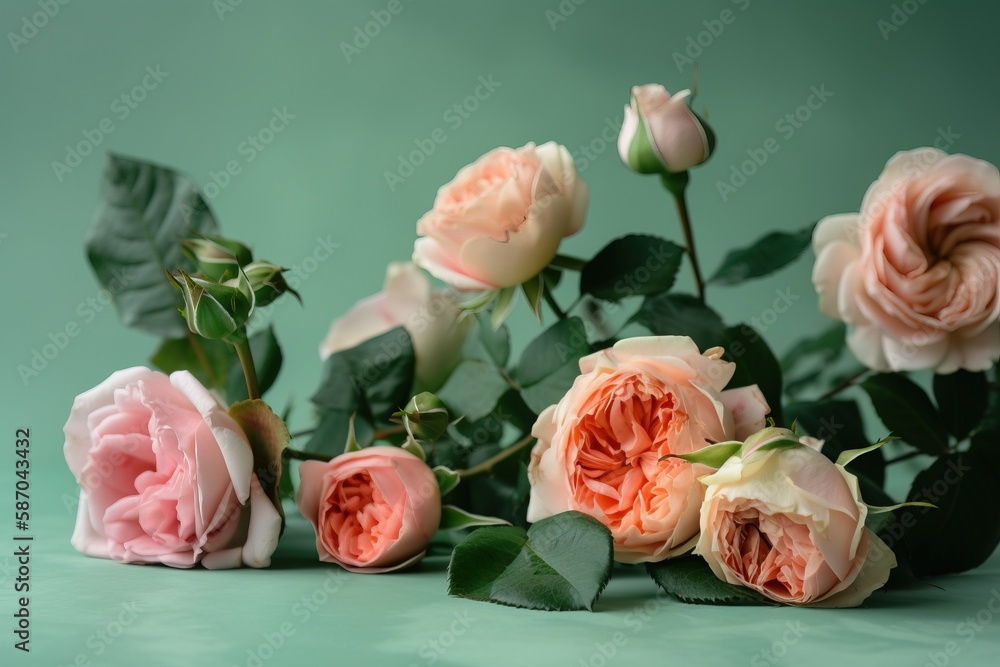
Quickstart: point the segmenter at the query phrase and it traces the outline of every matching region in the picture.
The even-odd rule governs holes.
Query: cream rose
[[[416,362],[415,375],[419,385],[430,390],[438,389],[460,360],[462,346],[472,320],[459,321],[460,311],[452,297],[444,290],[433,290],[429,279],[418,267],[408,262],[397,262],[388,264],[383,291],[360,301],[341,317],[334,321],[320,346],[320,356],[324,359],[336,352],[353,347],[402,325],[411,337]]]
[[[733,364],[721,360],[722,348],[712,348],[703,354],[689,337],[664,336],[627,339],[580,360],[581,374],[561,401],[542,412],[531,432],[538,440],[532,451],[528,472],[531,488],[527,519],[532,522],[572,509],[594,516],[612,531],[616,560],[627,563],[654,562],[690,551],[697,537],[699,510],[705,489],[697,480],[698,467],[675,458],[659,460],[669,454],[687,454],[706,446],[709,439],[716,442],[742,438],[763,427],[768,406],[756,386],[723,391],[735,369]]]
[[[536,276],[553,259],[563,238],[579,231],[583,224],[588,198],[588,187],[577,175],[571,156],[566,147],[550,142],[536,147],[532,142],[519,149],[497,148],[460,170],[453,181],[440,188],[432,209],[417,222],[417,232],[421,237],[415,243],[412,261],[457,290],[482,291],[516,286]]]
[[[767,449],[763,446],[780,439],[795,440],[796,436],[785,429],[767,429],[779,435],[748,439],[741,456],[732,456],[718,471],[700,479],[706,487],[700,522],[701,535],[694,553],[702,556],[721,580],[753,589],[780,603],[829,607],[850,607],[860,605],[873,591],[883,586],[896,562],[891,550],[864,525],[868,510],[860,497],[857,479],[841,466],[833,463],[817,450],[820,442],[810,439],[793,448]]]
[[[963,155],[948,155],[936,149],[926,148],[896,154],[888,163],[877,181],[867,190],[859,214],[834,215],[821,220],[814,233],[813,244],[817,257],[813,274],[822,312],[849,325],[848,344],[855,356],[868,367],[879,371],[932,369],[941,374],[959,370],[987,370],[1000,356],[1000,174],[994,165]]]
[[[98,386],[77,397],[65,427],[64,458],[81,487],[77,518],[71,544],[86,555],[129,563],[159,563],[186,569],[200,563],[207,568],[267,567],[280,535],[281,517],[254,474],[253,451],[244,433],[212,394],[185,370],[168,376],[139,366],[116,372]]]
[[[314,527],[320,561],[335,563],[351,571],[366,573],[381,573],[407,567],[419,561],[438,528],[441,514],[440,492],[434,473],[422,460],[400,448],[391,446],[375,446],[340,455],[329,462],[305,461],[299,468],[301,481],[296,498],[299,509]]]

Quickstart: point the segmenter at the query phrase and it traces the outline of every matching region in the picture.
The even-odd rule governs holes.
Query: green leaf
[[[677,272],[685,252],[683,248],[672,242],[655,236],[643,235],[628,235],[611,242],[583,267],[580,276],[580,294],[588,294],[600,299],[616,302],[630,296],[658,294],[670,290],[674,283]]]
[[[539,323],[542,319],[542,311],[541,307],[545,286],[545,280],[543,274],[539,273],[537,276],[528,281],[522,283],[521,287],[531,309]]]
[[[607,528],[593,518],[577,512],[566,512],[542,520],[532,525],[528,531],[515,527],[491,527],[478,529],[455,548],[448,570],[450,595],[524,608],[551,610],[590,610],[610,579],[613,560],[613,540]]]
[[[445,505],[442,507],[441,520],[439,526],[439,530],[465,529],[464,528],[487,526],[509,526],[510,522],[500,518],[475,514],[466,511],[453,505]]]
[[[694,555],[647,564],[647,570],[658,586],[673,597],[683,602],[693,604],[732,605],[772,605],[776,604],[754,590],[720,580],[702,558]]]
[[[709,282],[722,285],[733,285],[770,274],[786,266],[799,258],[810,245],[814,224],[795,232],[771,232],[747,247],[730,251]]]
[[[707,446],[688,454],[673,454],[662,457],[659,460],[671,458],[679,458],[690,463],[699,463],[718,470],[731,457],[739,454],[743,446],[743,442],[733,441]]]
[[[334,353],[324,363],[320,385],[311,399],[319,410],[320,422],[306,449],[332,455],[342,452],[346,441],[351,416],[356,414],[357,441],[366,447],[370,442],[372,426],[388,424],[392,415],[409,401],[413,381],[414,359],[412,344],[409,335],[404,328],[398,327],[350,349]]]
[[[491,324],[494,329],[498,329],[504,322],[511,312],[516,302],[517,291],[515,287],[508,287],[497,291],[497,295],[492,305],[492,309],[490,318]]]
[[[474,332],[467,337],[462,352],[462,358],[467,359],[472,359],[489,363],[498,368],[504,368],[509,360],[510,352],[510,341],[509,330],[505,324],[496,329],[492,327],[488,313],[481,312],[474,315],[477,322]]]
[[[778,361],[762,336],[746,323],[725,328],[724,359],[735,363],[735,371],[733,377],[727,385],[727,389],[747,386],[756,384],[763,394],[771,409],[769,416],[777,423],[783,423],[782,402],[782,373]]]
[[[579,374],[579,359],[590,352],[585,329],[581,320],[576,317],[570,317],[554,324],[528,344],[512,374],[514,379],[522,389],[521,396],[527,406],[537,414],[563,397]]]
[[[908,526],[904,538],[914,572],[920,577],[960,572],[977,567],[987,560],[1000,543],[1000,485],[996,482],[1000,471],[1000,451],[997,433],[980,433],[972,438],[972,445],[967,452],[942,455],[928,468],[917,475],[907,497],[908,501],[932,502],[941,509],[920,508],[904,510],[912,515],[910,521],[901,520],[903,526]]]
[[[234,403],[229,410],[230,416],[237,422],[249,441],[253,453],[254,463],[254,471],[265,493],[269,497],[282,518],[282,530],[284,525],[284,515],[281,504],[282,452],[288,444],[291,438],[286,425],[262,399],[253,399]]]
[[[838,457],[835,462],[837,465],[846,466],[859,457],[879,449],[887,443],[899,439],[898,437],[890,435],[866,447],[850,450],[845,450],[839,453]]]
[[[109,153],[102,176],[100,203],[84,242],[87,257],[101,285],[108,290],[124,324],[169,339],[185,337],[188,327],[178,310],[183,306],[183,297],[166,279],[166,271],[178,269],[191,271],[195,269],[193,262],[184,255],[180,240],[190,237],[192,232],[214,234],[219,229],[204,197],[190,180],[171,169]]]
[[[164,340],[150,358],[150,362],[160,370],[167,374],[180,370],[188,370],[205,386],[212,389],[225,389],[228,373],[228,366],[236,354],[233,346],[220,340],[203,339],[192,334],[183,338]],[[244,384],[244,399],[246,393]]]
[[[441,496],[443,497],[454,489],[459,485],[461,478],[455,470],[444,466],[439,465],[432,468],[438,484]]]
[[[460,363],[452,373],[444,385],[436,394],[447,405],[451,414],[464,417],[469,420],[476,421],[489,414],[509,387],[508,383],[493,366],[474,360],[465,360]]]
[[[881,373],[866,380],[859,385],[867,392],[878,415],[888,429],[912,446],[925,453],[936,455],[947,451],[948,447],[947,431],[934,405],[924,391],[920,387],[903,375],[894,373]]]
[[[691,337],[702,350],[726,344],[726,328],[718,314],[695,297],[683,294],[665,294],[646,298],[637,313],[630,320],[647,328],[655,335],[678,335]]]
[[[274,332],[273,325],[250,336],[249,340],[250,348],[256,370],[259,390],[263,396],[275,381],[282,365],[283,357],[281,349]],[[229,356],[226,386],[227,397],[232,401],[246,400],[248,396],[244,372],[236,354]]]
[[[418,441],[408,437],[401,447],[404,450],[425,462],[427,461],[427,454]]]
[[[984,372],[974,372],[959,370],[947,375],[935,374],[933,382],[934,396],[941,413],[941,417],[949,432],[958,440],[964,440],[979,423],[986,411],[989,398],[989,382]]]
[[[802,339],[793,345],[786,353],[781,361],[781,368],[786,374],[796,368],[798,364],[807,359],[815,357],[818,363],[822,365],[831,365],[838,359],[845,348],[846,326],[841,322],[837,322],[815,336]]]
[[[795,420],[802,432],[825,441],[821,451],[829,459],[835,463],[842,452],[866,447],[871,444],[864,431],[862,416],[855,401],[826,400],[822,401],[793,403],[786,406],[786,417]],[[885,476],[885,459],[881,450],[877,450],[853,461],[846,466],[847,470],[858,476],[868,478],[877,488],[882,486]]]

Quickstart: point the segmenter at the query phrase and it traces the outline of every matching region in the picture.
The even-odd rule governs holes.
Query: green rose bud
[[[184,239],[182,242],[185,254],[197,265],[198,272],[215,281],[219,281],[237,276],[239,269],[252,262],[252,253],[250,249],[240,242],[216,236],[199,235],[195,238]]]
[[[222,284],[206,278],[192,276],[183,271],[178,270],[168,274],[171,283],[181,291],[186,305],[181,311],[191,331],[207,339],[225,339],[242,330],[251,315],[255,305],[254,293],[244,273],[239,271],[239,277]]]
[[[416,440],[435,441],[444,434],[450,422],[450,416],[442,401],[435,395],[429,392],[423,392],[411,398],[403,411],[397,414],[401,417],[403,425],[410,437]]]
[[[285,292],[289,292],[301,301],[299,294],[287,284],[282,274],[287,270],[267,262],[253,262],[242,267],[255,295],[256,301],[256,306],[261,307],[268,305]]]

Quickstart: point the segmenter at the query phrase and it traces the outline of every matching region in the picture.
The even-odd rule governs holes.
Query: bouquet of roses
[[[769,233],[747,248],[732,249],[708,279],[699,266],[686,194],[690,169],[710,159],[715,133],[693,109],[690,90],[672,96],[660,85],[634,87],[617,146],[628,169],[657,177],[676,206],[683,245],[659,236],[629,234],[613,240],[589,260],[560,254],[560,242],[583,228],[589,196],[568,149],[554,143],[495,149],[459,171],[418,222],[412,261],[389,264],[383,291],[360,301],[333,324],[321,345],[322,375],[312,399],[316,425],[294,436],[263,397],[278,374],[283,357],[272,325],[273,301],[297,295],[295,276],[222,233],[201,191],[174,170],[112,154],[107,160],[100,206],[86,240],[88,259],[103,286],[117,281],[113,299],[124,323],[163,338],[146,367],[122,369],[76,399],[66,425],[65,457],[82,490],[72,545],[89,556],[178,567],[268,567],[293,502],[314,529],[319,560],[362,574],[412,567],[429,551],[450,554],[448,591],[455,596],[538,609],[591,609],[611,576],[613,563],[644,564],[657,585],[684,602],[854,607],[887,582],[894,567],[901,578],[964,571],[985,562],[1000,541],[1000,377],[1000,172],[987,162],[926,147],[893,156],[854,213],[829,216],[798,231]],[[838,322],[796,344],[779,360],[753,325],[728,321],[708,304],[707,290],[737,285],[777,271],[800,257],[811,244],[816,256],[813,277],[822,312]],[[513,359],[506,319],[521,300],[546,327]],[[926,463],[903,500],[884,491],[886,466],[918,457]],[[856,398],[869,398],[886,437],[870,443]],[[686,261],[694,275],[695,295],[674,291],[675,278]],[[569,306],[557,302],[555,287],[573,280],[579,293]],[[447,287],[433,288],[428,273]]]

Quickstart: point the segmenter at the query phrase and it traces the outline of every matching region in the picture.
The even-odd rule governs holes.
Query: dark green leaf
[[[910,507],[897,511],[898,515],[910,514],[910,520],[901,519],[902,526],[908,526],[904,538],[914,572],[919,576],[937,575],[964,571],[977,567],[987,560],[1000,542],[1000,485],[996,482],[1000,474],[1000,451],[997,433],[981,433],[973,437],[971,447],[967,452],[944,455],[915,478],[907,500],[929,502],[940,508]]]
[[[838,359],[845,348],[846,326],[841,322],[837,322],[815,336],[802,339],[791,347],[781,360],[781,368],[786,373],[792,370],[803,360],[814,357],[819,365],[831,365]]]
[[[530,343],[522,354],[520,361],[513,373],[514,380],[522,387],[521,397],[529,408],[537,414],[550,405],[557,403],[566,393],[579,373],[579,359],[589,352],[585,329],[581,320],[575,316],[557,322]]]
[[[879,417],[892,433],[922,452],[934,455],[947,451],[948,443],[947,431],[931,400],[921,388],[902,374],[882,373],[871,377],[861,383],[861,387],[867,392]]]
[[[963,440],[979,423],[986,411],[989,398],[989,382],[984,372],[974,372],[959,370],[947,375],[935,375],[933,382],[934,396],[941,413],[941,417],[951,434],[958,440]]]
[[[629,296],[658,294],[669,290],[672,286],[685,251],[675,243],[658,237],[645,235],[630,235],[612,241],[582,268],[580,279],[580,293],[611,301],[618,301]]]
[[[354,437],[359,449],[371,445],[375,437],[371,416],[360,412],[337,409],[329,409],[320,411],[319,420],[305,447],[307,451],[325,454],[331,457],[341,454],[346,450],[350,436],[352,420],[353,417]]]
[[[177,269],[194,271],[193,262],[183,255],[180,239],[189,237],[192,231],[204,234],[215,234],[218,227],[205,199],[190,180],[171,169],[109,153],[102,177],[100,203],[85,240],[86,255],[101,285],[109,291],[124,324],[170,339],[177,339],[186,335],[188,327],[178,310],[183,306],[182,296],[166,279],[166,271]]]
[[[775,604],[754,590],[720,580],[702,558],[697,556],[687,556],[656,563],[647,563],[647,570],[657,585],[670,595],[685,603],[723,605],[771,605]]]
[[[864,431],[862,416],[855,401],[831,400],[823,401],[793,403],[786,406],[786,415],[790,424],[793,420],[802,432],[825,441],[821,452],[834,463],[843,451],[864,448],[871,444]],[[860,477],[865,477],[879,487],[884,483],[885,471],[885,458],[880,448],[856,459],[846,466],[849,471]],[[868,502],[877,502],[867,497]]]
[[[719,314],[692,296],[683,294],[665,294],[646,298],[637,313],[632,316],[631,320],[647,328],[655,335],[678,335],[691,337],[702,350],[726,344],[726,329]]]
[[[773,232],[766,235],[748,247],[730,251],[709,282],[724,285],[734,285],[775,272],[796,260],[810,246],[814,224],[795,232]]]
[[[498,401],[510,386],[495,367],[476,360],[465,360],[460,363],[452,373],[444,385],[438,392],[438,396],[448,407],[450,413],[456,417],[462,416],[469,420],[476,421],[492,412]]]
[[[206,387],[214,389],[225,389],[229,363],[236,355],[234,346],[219,340],[209,340],[191,335],[187,337],[163,341],[149,361],[159,369],[168,374],[178,370],[188,370]],[[199,345],[200,352],[195,349],[194,345]]]
[[[730,327],[725,330],[726,339],[724,345],[726,352],[723,358],[735,363],[735,373],[726,388],[736,388],[756,384],[764,395],[771,409],[769,416],[777,423],[783,423],[782,404],[782,373],[778,361],[762,336],[746,323]]]
[[[249,343],[256,370],[259,391],[263,396],[273,384],[276,379],[282,365],[283,355],[272,326],[266,328],[250,336]],[[233,354],[229,359],[227,374],[226,391],[229,401],[247,400],[248,394],[244,374],[237,355]]]
[[[535,523],[527,532],[517,527],[489,527],[476,530],[454,550],[449,568],[449,595],[525,608],[551,610],[591,610],[610,578],[613,559],[613,541],[607,528],[593,518],[577,512],[565,512]]]
[[[504,368],[508,362],[510,351],[509,331],[506,325],[502,325],[497,329],[493,329],[488,312],[482,311],[475,314],[476,324],[474,332],[467,337],[462,351],[463,359],[473,359],[493,364],[499,368]]]

